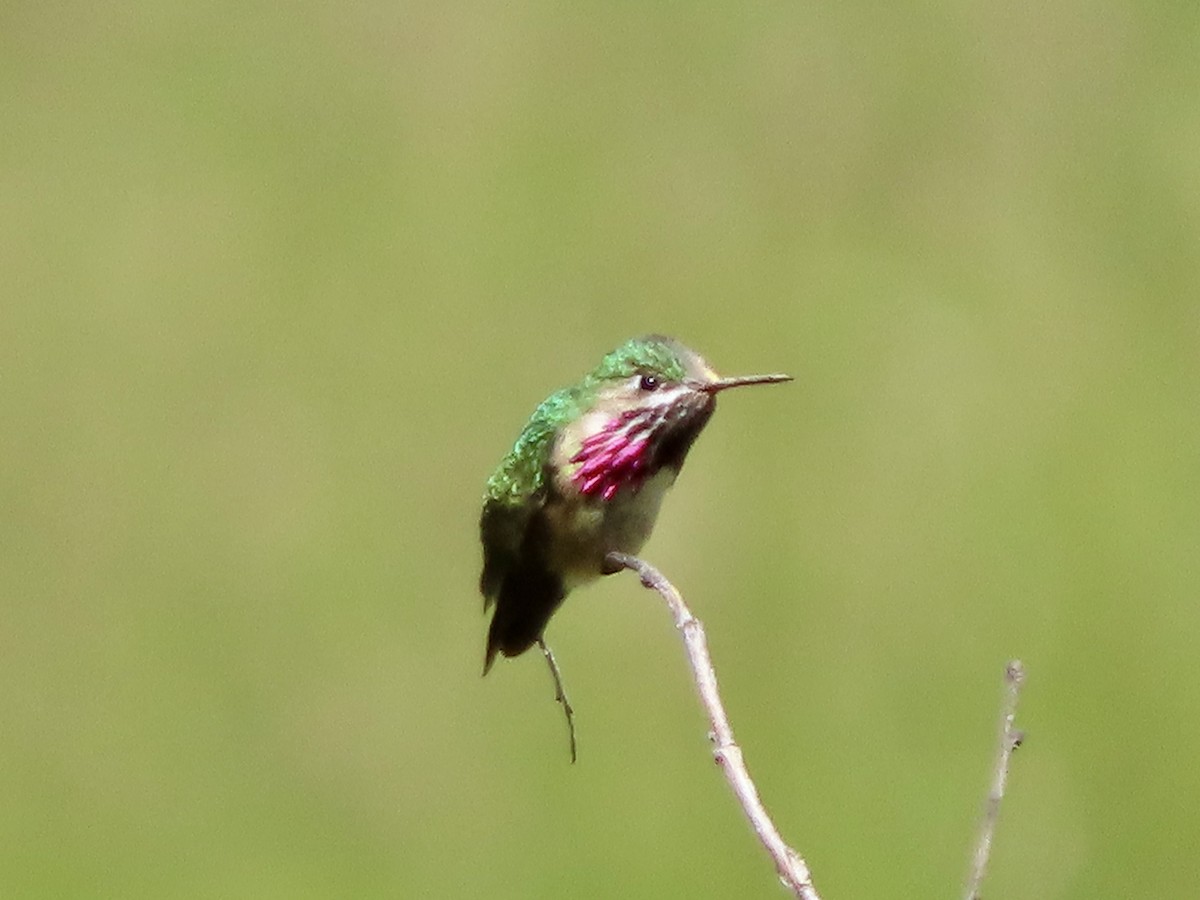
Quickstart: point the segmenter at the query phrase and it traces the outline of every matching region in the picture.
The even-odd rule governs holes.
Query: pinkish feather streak
[[[646,441],[635,441],[627,445],[613,456],[612,463],[614,467],[621,467],[636,464],[639,460],[646,447]]]
[[[597,473],[602,471],[608,467],[608,458],[604,456],[597,456],[588,458],[576,473],[576,478],[583,477],[589,477]]]
[[[581,492],[585,494],[592,494],[605,480],[605,474],[601,472],[584,479],[580,485]]]

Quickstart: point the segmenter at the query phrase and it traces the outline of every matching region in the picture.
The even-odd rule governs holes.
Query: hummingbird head
[[[570,478],[580,493],[609,500],[625,485],[634,490],[664,466],[679,470],[692,444],[713,413],[718,392],[735,387],[792,380],[787,375],[763,375],[721,378],[699,354],[670,337],[652,335],[630,340],[605,356],[581,385],[591,401],[575,425],[563,433],[563,450],[571,467]]]

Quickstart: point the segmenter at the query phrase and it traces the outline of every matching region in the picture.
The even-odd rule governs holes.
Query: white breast
[[[637,491],[625,486],[609,501],[574,494],[567,498],[561,498],[547,506],[544,512],[551,519],[554,542],[551,554],[568,590],[600,577],[606,555],[613,551],[635,554],[639,552],[650,535],[658,515],[664,494],[675,480],[675,470],[664,468],[643,483]]]
[[[650,535],[660,510],[663,498],[668,488],[674,483],[676,472],[671,469],[663,468],[644,482],[638,490],[622,489],[606,506],[603,529],[607,540],[608,549],[633,554],[638,553]]]

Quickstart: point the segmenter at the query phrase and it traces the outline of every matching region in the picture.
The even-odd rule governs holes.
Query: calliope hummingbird
[[[513,658],[540,641],[547,623],[571,589],[616,570],[605,563],[610,551],[636,555],[651,533],[665,492],[674,482],[693,443],[714,412],[717,394],[729,388],[792,380],[786,374],[720,378],[698,353],[669,337],[652,335],[629,340],[608,354],[578,383],[554,392],[538,406],[513,447],[487,481],[480,526],[483,550],[481,585],[485,611],[496,606],[487,636],[484,675],[499,653]]]

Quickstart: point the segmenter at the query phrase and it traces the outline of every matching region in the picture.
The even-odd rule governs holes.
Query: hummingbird
[[[549,620],[571,590],[619,569],[605,561],[610,552],[637,554],[652,532],[666,490],[674,483],[691,447],[713,414],[718,393],[734,387],[790,381],[790,376],[777,374],[721,378],[698,353],[672,338],[656,334],[632,339],[608,353],[580,382],[552,393],[536,408],[514,445],[487,481],[480,525],[484,561],[480,583],[485,612],[495,606],[487,636],[483,674],[490,670],[498,653],[512,658],[539,644]]]

